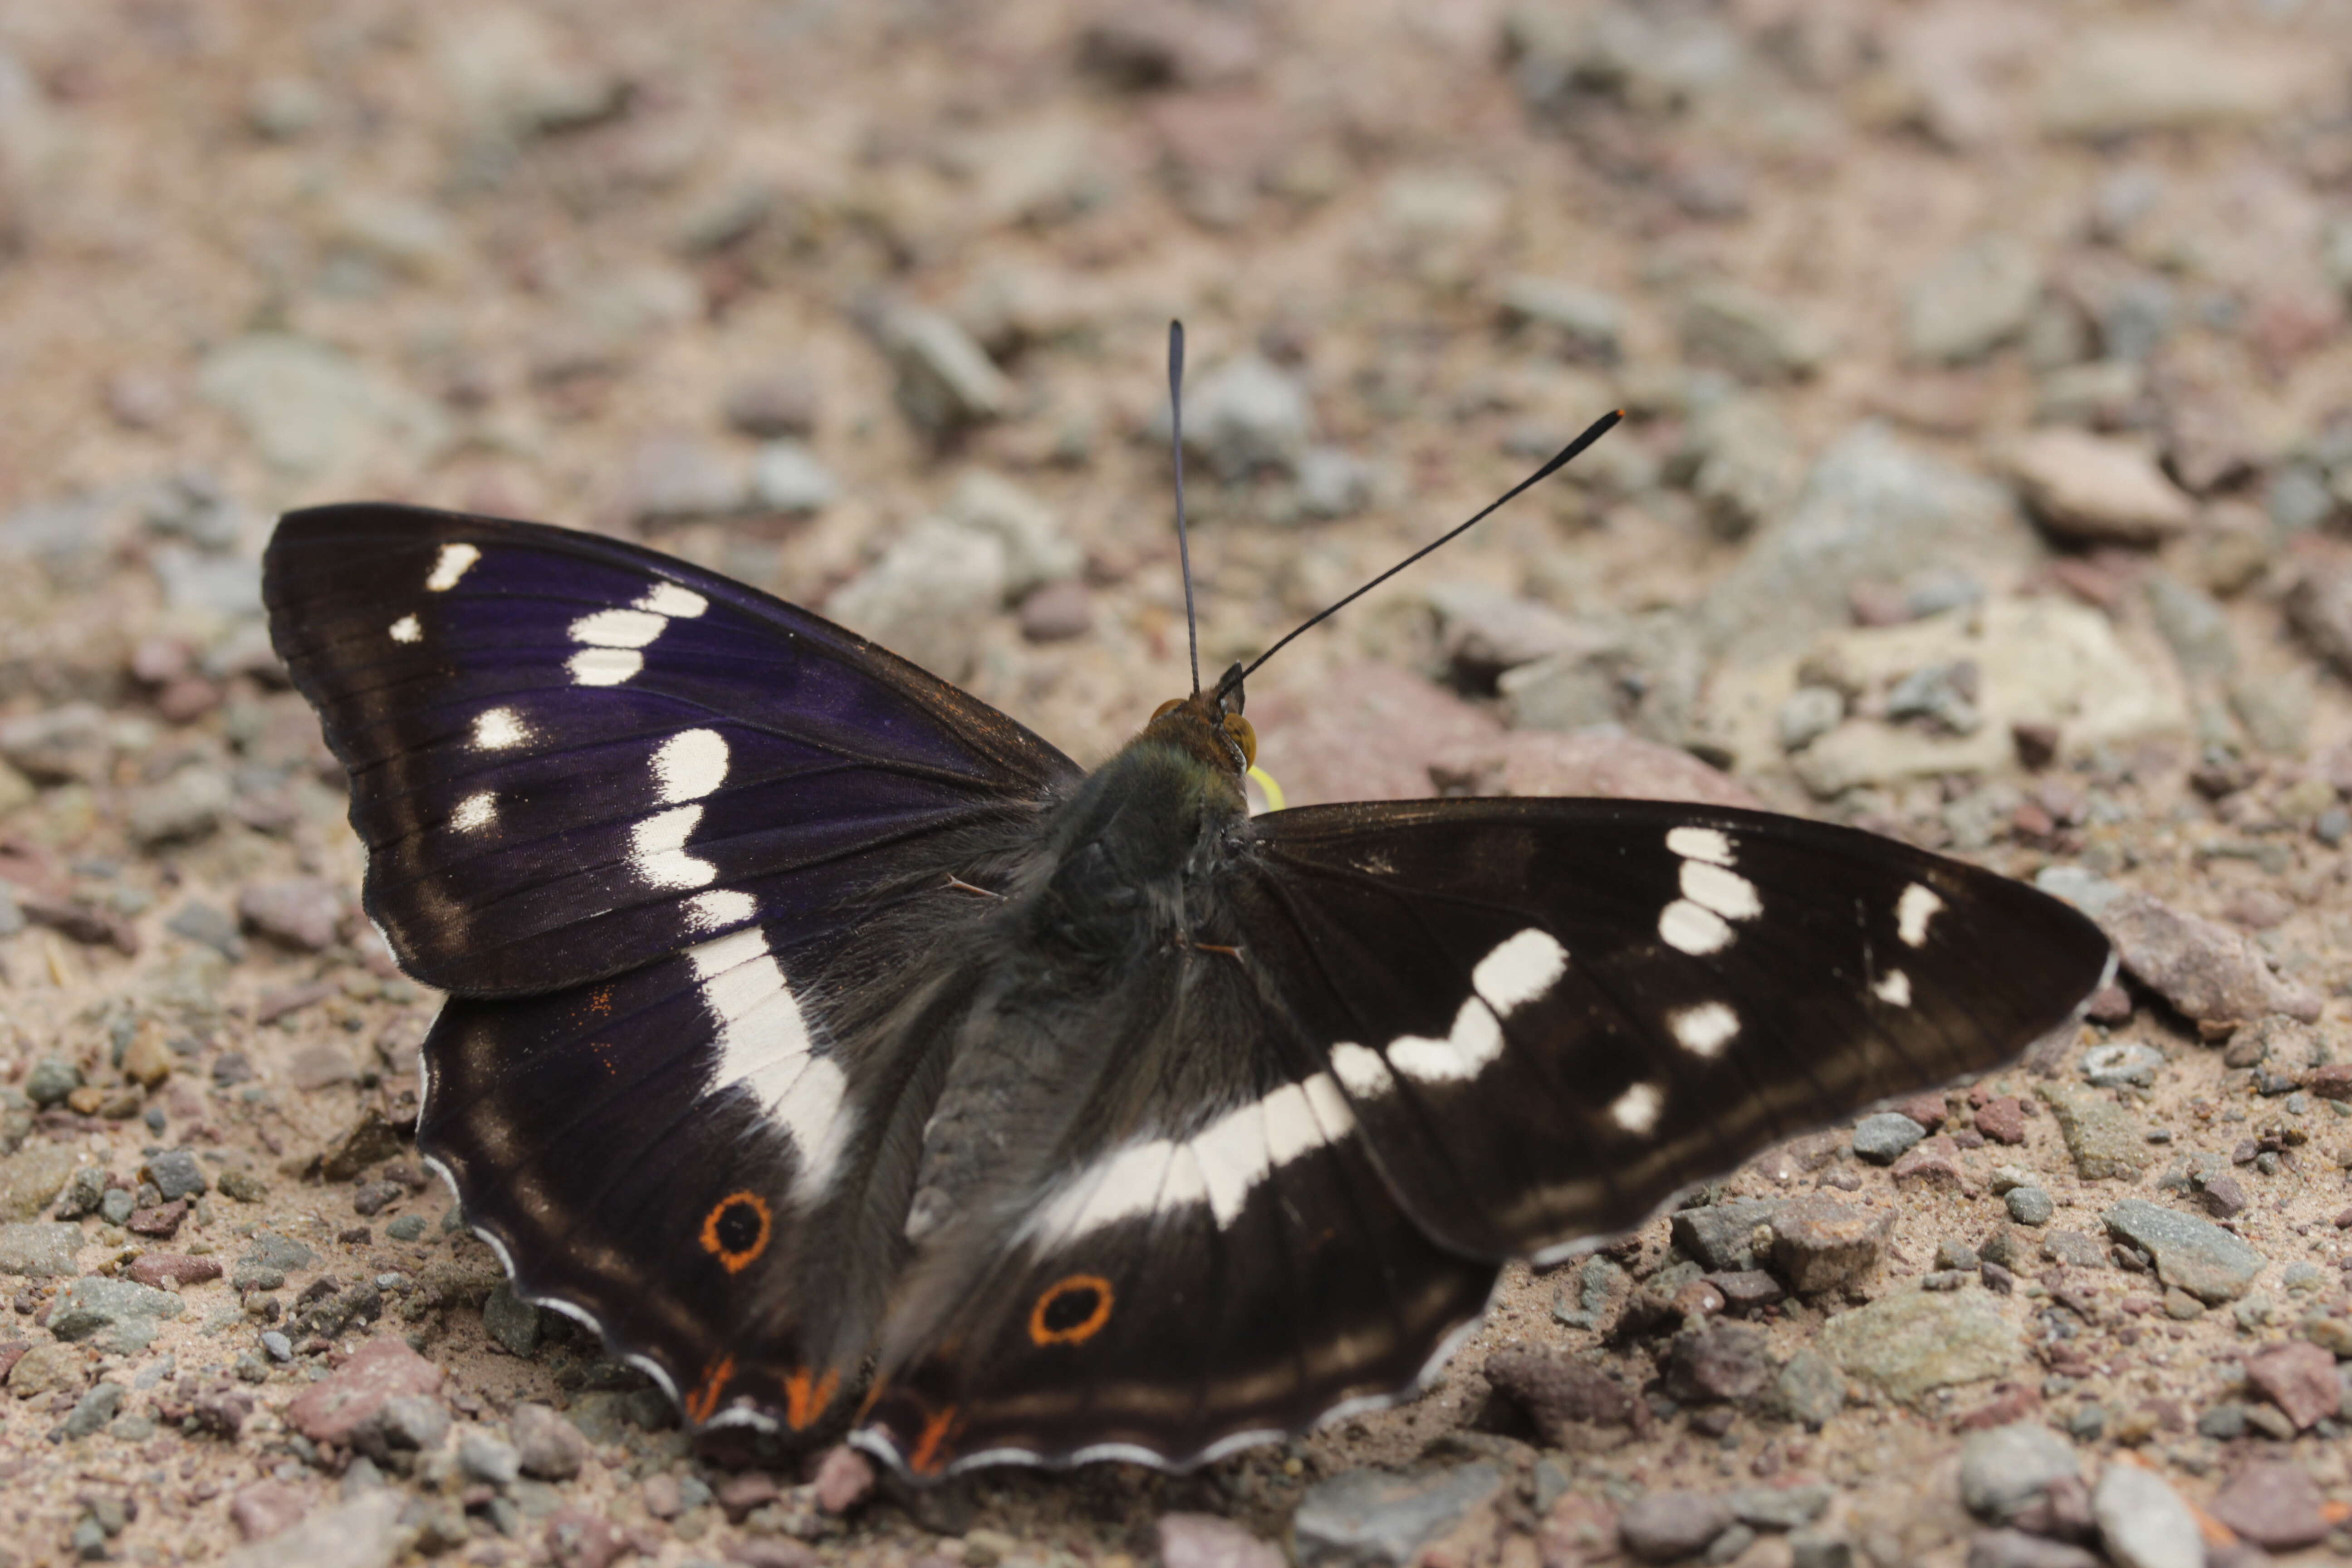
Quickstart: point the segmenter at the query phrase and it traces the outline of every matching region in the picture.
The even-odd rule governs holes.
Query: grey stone
[[[2088,1048],[2081,1058],[2080,1068],[2084,1078],[2095,1087],[2111,1088],[2128,1085],[2142,1087],[2152,1087],[2158,1071],[2166,1062],[2161,1051],[2140,1042],[2114,1041]]]
[[[2298,756],[2305,752],[2316,694],[2310,676],[2303,668],[2292,667],[2279,670],[2242,669],[2228,681],[2226,690],[2230,707],[2255,749],[2278,756]]]
[[[2025,1355],[2021,1333],[1982,1293],[1922,1293],[1896,1294],[1830,1319],[1821,1331],[1821,1347],[1847,1375],[1874,1385],[1896,1400],[1908,1402],[1934,1389],[2003,1374]]]
[[[2077,1173],[2086,1180],[2134,1180],[2153,1158],[2142,1126],[2107,1097],[2079,1092],[2059,1085],[2046,1083],[2037,1092],[2053,1111]]]
[[[1926,1137],[1927,1129],[1908,1117],[1896,1112],[1881,1112],[1864,1118],[1856,1124],[1851,1144],[1856,1156],[1877,1164],[1890,1163]]]
[[[422,468],[446,444],[448,423],[433,403],[364,369],[336,349],[280,333],[257,333],[233,340],[207,354],[198,374],[199,393],[235,419],[264,460],[290,477],[313,479],[352,470],[379,452]]]
[[[64,1342],[89,1341],[101,1349],[118,1354],[133,1354],[147,1348],[157,1333],[157,1320],[178,1318],[184,1310],[180,1296],[125,1280],[88,1275],[68,1285],[54,1302],[47,1327],[54,1337]]]
[[[161,1197],[165,1202],[201,1195],[208,1190],[207,1182],[193,1153],[184,1148],[162,1150],[147,1157],[141,1173],[143,1178],[156,1187]]]
[[[272,1361],[281,1363],[291,1363],[293,1352],[291,1342],[284,1333],[271,1329],[263,1332],[259,1337],[263,1349]]]
[[[2025,1421],[1971,1434],[1962,1444],[1960,1454],[1960,1488],[1963,1503],[1975,1516],[1995,1524],[2006,1523],[2057,1480],[2080,1477],[2080,1462],[2069,1440],[2039,1422]]]
[[[1315,437],[1315,419],[1307,391],[1294,377],[1260,355],[1244,353],[1205,373],[1186,397],[1185,444],[1208,462],[1221,477],[1235,480],[1266,469],[1294,474]]]
[[[405,1494],[388,1488],[366,1492],[336,1506],[317,1510],[287,1530],[234,1550],[223,1561],[223,1568],[391,1568],[408,1542],[399,1524]]]
[[[1696,286],[1685,299],[1680,334],[1685,355],[1697,362],[1717,364],[1750,383],[1770,383],[1809,377],[1825,360],[1832,344],[1827,333],[1784,302],[1735,283],[1717,281]]]
[[[104,1427],[121,1412],[127,1391],[119,1384],[100,1381],[83,1393],[63,1424],[63,1434],[68,1440],[89,1436]]]
[[[978,343],[953,319],[919,307],[898,307],[886,312],[877,324],[877,335],[896,373],[896,397],[903,413],[920,429],[936,437],[1009,412],[1014,389]]]
[[[2011,1190],[2005,1196],[2006,1207],[2012,1219],[2021,1225],[2037,1227],[2046,1225],[2054,1216],[2055,1201],[2047,1191],[2036,1185],[2021,1185]]]
[[[535,1353],[542,1335],[541,1309],[519,1298],[509,1284],[502,1282],[486,1297],[481,1312],[485,1329],[497,1342],[517,1356],[527,1359]]]
[[[77,1255],[84,1238],[78,1226],[47,1223],[0,1223],[0,1274],[34,1278],[68,1278],[78,1273]]]
[[[1722,538],[1738,541],[1781,514],[1793,503],[1804,481],[1804,469],[1800,446],[1769,400],[1758,395],[1727,398],[1693,416],[1683,459],[1691,467],[1690,489],[1714,531]]]
[[[1066,532],[1053,510],[1015,483],[987,470],[973,470],[960,479],[945,508],[945,517],[955,525],[979,534],[992,536],[1002,544],[1004,563],[1002,593],[1007,601],[1023,597],[1044,584],[1076,578],[1083,563],[1083,551]]]
[[[1899,583],[1925,571],[1963,570],[1989,580],[2023,573],[2040,555],[2039,548],[2004,487],[1918,453],[1874,423],[1858,426],[1836,440],[1813,465],[1793,506],[1759,528],[1739,560],[1711,588],[1702,604],[1698,623],[1706,644],[1744,661],[1801,650],[1824,628],[1846,624],[1848,585],[1863,577]]]
[[[1782,1487],[1769,1486],[1739,1489],[1728,1494],[1727,1499],[1736,1518],[1743,1523],[1762,1529],[1786,1532],[1801,1528],[1820,1519],[1834,1498],[1833,1489],[1822,1484],[1803,1484]]]
[[[522,1475],[551,1482],[566,1480],[577,1475],[592,1451],[588,1440],[570,1420],[544,1405],[525,1402],[517,1405],[508,1426]]]
[[[104,710],[90,703],[78,701],[0,722],[0,757],[37,783],[50,784],[65,782],[99,783],[106,779],[118,749],[116,735]]]
[[[806,437],[817,428],[821,388],[815,379],[803,372],[783,371],[749,380],[730,390],[723,409],[729,426],[746,435],[783,444],[782,437]]]
[[[948,680],[966,679],[976,660],[981,633],[1003,603],[1009,571],[1004,544],[997,534],[965,528],[942,518],[920,521],[898,540],[872,567],[835,593],[825,607],[834,619]]]
[[[2134,423],[2148,392],[2146,367],[2127,360],[2104,360],[2087,363],[2064,365],[2047,372],[2037,380],[2034,423],[2043,425],[2069,425],[2107,429]]]
[[[2286,598],[2287,620],[2317,654],[2335,665],[2339,673],[2352,674],[2352,571],[2337,569],[2325,563],[2308,565]]]
[[[1983,719],[1971,693],[1979,686],[1979,673],[1972,660],[1928,663],[1902,677],[1886,693],[1885,710],[1889,724],[1921,720],[1950,735],[1971,735],[1982,726]]]
[[[2184,673],[2196,679],[2219,679],[2237,668],[2238,658],[2226,613],[2215,598],[2164,573],[2155,573],[2148,579],[2147,595],[2158,628],[2172,650]]]
[[[2058,864],[2044,867],[2033,876],[2033,885],[2040,890],[2072,903],[2095,919],[2099,918],[2109,905],[2126,891],[2122,886],[2084,867]]]
[[[821,511],[837,495],[837,480],[809,449],[798,441],[779,439],[763,444],[755,460],[751,482],[753,500],[763,510],[788,516],[804,516]]]
[[[172,843],[194,841],[211,835],[235,803],[235,792],[228,775],[218,768],[198,764],[184,767],[161,782],[134,788],[127,794],[123,812],[125,826],[135,844],[150,849]]]
[[[1480,1462],[1451,1468],[1393,1474],[1370,1469],[1350,1470],[1315,1484],[1302,1496],[1292,1520],[1292,1555],[1300,1568],[1408,1568],[1423,1546],[1449,1531],[1467,1514],[1499,1495],[1505,1479],[1495,1464]]]
[[[2208,1220],[2134,1197],[2114,1205],[2102,1217],[2110,1234],[2152,1257],[2160,1281],[2180,1289],[2210,1306],[2241,1298],[2265,1265],[2264,1258],[2242,1239]]]
[[[1759,1226],[1768,1226],[1787,1205],[1782,1200],[1738,1200],[1678,1211],[1671,1220],[1672,1241],[1677,1248],[1712,1270],[1750,1270],[1760,1267],[1770,1247],[1770,1232],[1766,1233],[1763,1253],[1757,1248],[1757,1233]]]
[[[99,1210],[101,1218],[110,1225],[121,1226],[129,1220],[136,1205],[132,1194],[125,1189],[110,1188],[102,1194]]]
[[[62,1103],[74,1089],[81,1086],[82,1075],[76,1066],[58,1058],[47,1057],[37,1060],[25,1079],[24,1092],[36,1107],[48,1109]]]
[[[234,921],[227,913],[208,903],[191,899],[165,921],[166,931],[210,948],[234,963],[243,961],[247,948]]]
[[[2133,892],[2113,900],[2098,919],[2116,946],[2122,965],[2186,1016],[2199,1022],[2252,1022],[2277,1012],[2308,1024],[2318,1019],[2324,1000],[2307,986],[2275,976],[2261,947],[2246,933],[2179,910],[2146,893]]]
[[[258,616],[262,610],[260,563],[255,559],[211,554],[179,542],[166,541],[152,545],[147,559],[162,587],[167,607],[206,623],[230,622]]]
[[[2002,344],[2021,336],[2040,298],[2042,277],[2042,262],[2029,245],[2011,236],[1989,234],[1941,257],[1914,283],[1906,300],[1905,321],[1906,347],[1912,359],[1956,364],[1980,358]]]
[[[387,1237],[397,1241],[415,1241],[423,1237],[426,1226],[425,1217],[417,1215],[404,1215],[390,1221],[385,1227]]]
[[[451,1428],[451,1419],[439,1401],[426,1394],[406,1394],[391,1396],[352,1430],[351,1444],[360,1451],[380,1458],[391,1451],[429,1452],[438,1448]]]
[[[461,1434],[456,1451],[460,1470],[472,1480],[501,1488],[511,1484],[521,1475],[520,1456],[514,1446],[492,1433],[472,1428]]]
[[[2092,1510],[2107,1553],[2117,1568],[2205,1568],[2205,1548],[2194,1512],[2154,1469],[2117,1459],[2107,1465],[2092,1493]]]
[[[1966,1568],[2102,1568],[2101,1558],[2083,1547],[2020,1531],[2007,1528],[1979,1532],[1970,1542]]]
[[[1570,354],[1612,362],[1619,357],[1626,309],[1617,298],[1566,280],[1526,275],[1507,277],[1499,289],[1499,301],[1506,319],[1549,331]]]
[[[1797,1351],[1779,1373],[1767,1397],[1767,1407],[1785,1418],[1816,1430],[1841,1412],[1848,1395],[1843,1378],[1828,1358],[1809,1346]]]
[[[72,1150],[45,1142],[37,1142],[0,1160],[0,1222],[31,1220],[44,1211],[72,1179],[79,1159]]]
[[[1297,500],[1300,511],[1311,519],[1333,520],[1353,516],[1372,505],[1380,487],[1380,469],[1344,448],[1328,445],[1314,445],[1300,454],[1296,469]]]
[[[251,1245],[237,1259],[229,1276],[232,1289],[241,1293],[252,1289],[271,1290],[282,1288],[289,1272],[309,1268],[317,1263],[316,1254],[305,1244],[269,1231],[256,1231],[251,1239]]]
[[[1797,752],[1838,726],[1845,717],[1845,699],[1835,688],[1817,685],[1801,685],[1781,705],[1774,723],[1783,752]]]
[[[1686,1490],[1651,1492],[1625,1505],[1619,1512],[1619,1531],[1624,1546],[1634,1557],[1648,1563],[1670,1563],[1699,1553],[1734,1524],[1735,1515],[1729,1500],[1721,1495]]]

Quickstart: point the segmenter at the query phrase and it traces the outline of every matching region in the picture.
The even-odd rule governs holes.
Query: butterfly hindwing
[[[1680,1186],[1717,1174],[1773,1142],[1828,1123],[1878,1100],[1998,1066],[2070,1016],[2107,972],[2108,943],[2087,918],[2020,883],[1874,836],[1790,817],[1673,803],[1526,799],[1311,807],[1257,819],[1258,850],[1234,878],[1243,942],[1296,1025],[1318,1043],[1400,1200],[1440,1242],[1478,1258],[1552,1257],[1639,1223]]]
[[[942,837],[1034,815],[1040,796],[1077,776],[1068,759],[988,706],[810,614],[667,555],[571,531],[398,506],[327,507],[288,516],[272,542],[264,572],[274,640],[351,776],[352,823],[369,849],[366,904],[411,974],[459,994],[511,994],[582,984],[753,922],[795,921],[814,935],[854,892]]]
[[[1198,947],[1170,954],[1097,1009],[1109,1028],[1126,1019],[1130,1035],[1097,1057],[1097,1071],[1069,1086],[1072,1135],[1034,1178],[970,1194],[958,1217],[965,1231],[919,1257],[896,1297],[881,1345],[881,1369],[857,1440],[919,1477],[1006,1459],[1063,1464],[1108,1457],[1183,1467],[1251,1441],[1301,1429],[1338,1409],[1382,1405],[1409,1390],[1486,1310],[1497,1268],[1434,1246],[1392,1199],[1355,1131],[1346,1100],[1271,1023],[1244,970],[1226,953]]]

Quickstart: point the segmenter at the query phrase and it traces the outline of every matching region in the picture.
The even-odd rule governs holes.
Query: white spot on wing
[[[696,618],[704,614],[709,603],[702,595],[672,584],[657,584],[635,602],[636,608],[667,617]]]
[[[1900,970],[1891,970],[1871,987],[1874,994],[1891,1005],[1907,1008],[1911,1004],[1911,986],[1906,973]]]
[[[1423,1083],[1471,1079],[1501,1054],[1503,1039],[1499,1020],[1484,1001],[1475,995],[1463,1002],[1448,1037],[1444,1039],[1405,1036],[1391,1043],[1387,1051],[1388,1061],[1397,1071]]]
[[[1505,1016],[1548,994],[1565,972],[1569,955],[1559,942],[1543,930],[1529,927],[1501,942],[1473,968],[1473,987],[1498,1016]]]
[[[1730,925],[1714,911],[1686,900],[1676,900],[1662,911],[1659,921],[1660,937],[1670,945],[1691,956],[1706,956],[1727,947],[1734,938]]]
[[[1612,1120],[1625,1131],[1639,1135],[1646,1134],[1655,1126],[1663,1107],[1663,1095],[1655,1085],[1644,1082],[1634,1084],[1611,1103],[1608,1112]]]
[[[1756,887],[1740,874],[1706,861],[1685,860],[1681,867],[1680,884],[1684,898],[1727,920],[1751,920],[1762,911]]]
[[[573,621],[568,629],[571,639],[577,643],[596,647],[637,649],[651,644],[668,625],[667,617],[646,610],[625,608],[597,611]]]
[[[1192,1149],[1200,1164],[1211,1208],[1220,1227],[1231,1226],[1244,1210],[1249,1192],[1265,1176],[1272,1164],[1266,1117],[1261,1102],[1255,1102],[1226,1114],[1191,1141]]]
[[[1333,1074],[1349,1094],[1359,1099],[1375,1098],[1393,1091],[1395,1085],[1387,1063],[1379,1052],[1352,1042],[1342,1042],[1334,1046],[1329,1052]]]
[[[460,802],[449,818],[450,826],[465,831],[476,830],[490,825],[496,817],[496,798],[493,793],[485,791],[469,795]]]
[[[484,710],[475,717],[471,742],[477,749],[490,750],[507,749],[524,744],[531,738],[530,729],[522,723],[511,709],[501,707]]]
[[[409,614],[399,618],[389,627],[389,634],[394,641],[404,644],[414,644],[421,639],[421,625],[416,615]]]
[[[643,657],[634,650],[603,647],[588,647],[571,657],[566,666],[575,683],[583,686],[611,686],[624,683],[639,672],[643,666]]]
[[[697,930],[708,931],[748,919],[755,911],[755,902],[750,894],[735,889],[715,889],[696,895],[686,902],[688,912]]]
[[[425,585],[428,591],[445,592],[454,587],[480,557],[480,550],[469,543],[456,542],[443,545]]]
[[[657,888],[691,888],[706,886],[716,877],[716,867],[684,852],[683,846],[699,822],[703,808],[698,805],[684,805],[644,818],[633,826],[631,832],[633,869],[650,886]]]
[[[751,927],[687,951],[701,984],[704,1002],[719,1027],[719,1058],[708,1092],[720,1092],[739,1085],[748,1091],[771,1121],[782,1126],[791,1136],[800,1161],[794,1193],[804,1202],[826,1189],[853,1127],[842,1102],[846,1080],[837,1063],[814,1054],[812,1038],[801,1009],[758,927]]]
[[[1665,837],[1668,850],[1682,858],[1729,868],[1734,862],[1734,851],[1729,837],[1718,829],[1696,826],[1682,826],[1670,830]]]
[[[658,798],[666,804],[690,801],[711,794],[724,783],[730,766],[730,749],[724,738],[715,730],[695,729],[674,735],[658,748],[652,761]]]
[[[1710,1001],[1677,1011],[1668,1016],[1669,1028],[1681,1047],[1704,1058],[1715,1058],[1739,1031],[1739,1021],[1731,1007],[1720,1001]]]
[[[1946,906],[1940,897],[1920,883],[1911,883],[1906,887],[1898,900],[1896,910],[1899,937],[1906,945],[1916,948],[1924,944],[1930,921]]]

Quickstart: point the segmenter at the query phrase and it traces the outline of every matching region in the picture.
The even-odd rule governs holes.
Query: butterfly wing
[[[352,822],[368,847],[367,905],[408,972],[455,994],[427,1042],[419,1147],[453,1174],[471,1225],[499,1246],[523,1295],[585,1315],[667,1384],[697,1422],[750,1412],[798,1428],[824,1417],[865,1344],[894,1269],[925,1082],[935,1080],[942,953],[972,899],[948,889],[951,871],[992,877],[1027,844],[1047,803],[1078,771],[1051,747],[975,700],[815,616],[678,561],[612,540],[534,525],[373,504],[299,511],[282,521],[264,567],[274,639],[350,775]]]
[[[1511,799],[1307,807],[1256,819],[1258,852],[1237,871],[1231,892],[1244,945],[1290,1022],[1322,1051],[1394,1194],[1433,1238],[1474,1258],[1556,1257],[1639,1223],[1682,1186],[1724,1173],[1769,1143],[1842,1118],[1875,1100],[1996,1068],[2071,1017],[2112,968],[2109,943],[2086,917],[2021,883],[1873,835],[1790,817],[1676,803]]]
[[[1171,954],[1068,1032],[1107,1041],[1099,1080],[1072,1089],[1071,1131],[1039,1165],[964,1205],[956,1232],[910,1264],[883,1331],[879,1373],[855,1440],[922,1478],[1008,1459],[1059,1465],[1116,1458],[1181,1468],[1247,1443],[1302,1429],[1338,1409],[1377,1407],[1411,1390],[1486,1309],[1498,1269],[1433,1245],[1391,1196],[1357,1134],[1346,1101],[1298,1039],[1274,1028],[1255,978],[1228,954],[1203,947]]]
[[[350,774],[352,824],[370,851],[364,901],[406,971],[461,995],[520,994],[590,982],[754,922],[795,921],[781,940],[818,936],[844,900],[927,845],[1026,816],[1079,770],[1045,742],[974,699],[815,616],[685,563],[617,541],[561,529],[388,505],[345,505],[290,513],[269,546],[263,584],[275,643]]]

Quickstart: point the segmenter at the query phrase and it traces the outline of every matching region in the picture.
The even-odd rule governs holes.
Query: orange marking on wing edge
[[[722,1198],[706,1215],[699,1236],[700,1245],[716,1258],[730,1274],[739,1273],[765,1252],[772,1234],[772,1210],[764,1199],[748,1190],[739,1190]],[[730,1209],[739,1205],[747,1205],[758,1217],[758,1232],[748,1245],[738,1250],[730,1250],[719,1234],[719,1224]]]
[[[722,1357],[710,1364],[700,1380],[682,1402],[686,1415],[698,1426],[707,1422],[716,1412],[721,1395],[733,1376],[736,1364],[734,1358],[730,1355]]]
[[[787,1400],[787,1421],[793,1430],[801,1431],[813,1424],[831,1403],[838,1386],[839,1376],[837,1369],[826,1371],[822,1378],[813,1380],[810,1369],[803,1367],[795,1370],[783,1381]]]
[[[922,1433],[908,1459],[908,1469],[918,1474],[932,1474],[941,1468],[944,1458],[938,1451],[956,1425],[957,1406],[950,1405],[928,1417]]]
[[[1090,1339],[1105,1326],[1112,1311],[1113,1294],[1110,1283],[1100,1276],[1076,1274],[1061,1279],[1041,1293],[1032,1310],[1028,1328],[1032,1342],[1039,1346],[1060,1343],[1077,1344]],[[1086,1319],[1067,1328],[1055,1329],[1046,1321],[1048,1310],[1066,1294],[1087,1289],[1096,1294],[1096,1304]]]

